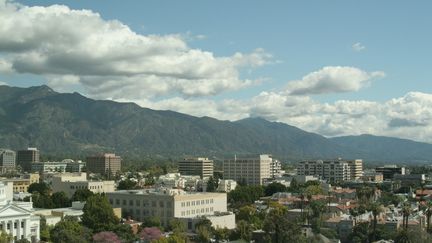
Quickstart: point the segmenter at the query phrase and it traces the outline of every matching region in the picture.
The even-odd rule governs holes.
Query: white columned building
[[[0,230],[12,235],[14,240],[22,239],[26,239],[32,242],[38,242],[40,238],[39,234],[40,228],[40,217],[33,214],[32,202],[20,202],[12,200],[13,196],[12,191],[12,182],[6,183],[0,181]]]

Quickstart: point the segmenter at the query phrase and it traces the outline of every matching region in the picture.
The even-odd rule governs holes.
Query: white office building
[[[167,226],[170,220],[174,218],[195,218],[201,216],[210,216],[227,212],[227,193],[210,193],[186,192],[180,189],[154,188],[155,189],[131,190],[125,190],[106,193],[106,194],[113,208],[122,208],[123,217],[130,216],[136,220],[143,221],[146,217],[155,216],[160,218],[162,225]],[[234,220],[234,215],[232,215],[232,220]],[[233,224],[230,220],[229,225]]]
[[[53,192],[57,192],[64,191],[69,198],[74,194],[77,189],[87,189],[95,193],[100,193],[113,192],[115,189],[115,181],[91,181],[87,180],[87,174],[83,172],[81,173],[60,173],[53,175],[52,180],[51,178]]]

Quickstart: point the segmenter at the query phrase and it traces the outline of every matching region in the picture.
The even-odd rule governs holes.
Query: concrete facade
[[[160,218],[162,225],[167,226],[170,220],[174,218],[191,218],[199,216],[213,215],[217,212],[227,212],[227,193],[190,193],[177,189],[157,188],[159,189],[130,190],[118,191],[107,193],[106,194],[112,206],[122,208],[123,216],[130,216],[136,220],[143,221],[146,217],[155,216]]]
[[[64,191],[69,198],[74,194],[77,189],[87,189],[95,193],[102,193],[113,192],[115,189],[115,181],[87,181],[87,173],[64,173],[60,174],[52,176],[52,188],[53,192],[57,192]]]
[[[264,155],[260,155],[251,157],[237,158],[236,156],[232,159],[227,159],[223,161],[224,179],[230,179],[235,180],[238,182],[243,181],[250,185],[263,185],[265,179],[271,178],[270,166],[272,162],[272,159],[270,155]]]
[[[114,154],[109,153],[105,153],[105,154],[87,157],[86,165],[87,167],[87,171],[89,172],[101,174],[106,174],[113,175],[121,171],[121,157]]]

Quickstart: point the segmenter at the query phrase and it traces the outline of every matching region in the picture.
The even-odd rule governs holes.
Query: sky
[[[321,1],[256,1],[250,0],[228,1],[166,1],[162,0],[106,1],[87,0],[65,1],[10,1],[0,0],[0,84],[23,87],[46,84],[58,92],[77,92],[95,99],[107,99],[123,102],[134,102],[144,107],[160,110],[172,110],[196,116],[208,116],[232,121],[249,117],[262,117],[268,120],[282,122],[329,137],[337,136],[367,134],[399,137],[432,143],[432,59],[432,28],[431,1],[353,1],[349,0]]]

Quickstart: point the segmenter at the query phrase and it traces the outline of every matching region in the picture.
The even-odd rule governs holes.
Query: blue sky
[[[427,109],[432,101],[431,66],[432,18],[430,1],[418,1],[414,4],[406,1],[237,1],[138,1],[35,1],[23,1],[2,3],[4,10],[0,19],[12,19],[20,14],[21,19],[30,18],[32,24],[19,26],[17,33],[23,33],[0,43],[0,57],[4,58],[3,72],[0,64],[0,81],[9,85],[28,86],[45,83],[62,92],[78,91],[93,98],[135,102],[154,109],[168,109],[199,116],[207,115],[222,119],[235,120],[250,116],[261,116],[271,120],[284,122],[328,136],[368,133],[409,138],[429,142],[432,131],[432,112]],[[59,36],[79,36],[73,28],[87,25],[94,20],[95,36],[104,36],[103,41],[120,53],[125,53],[118,45],[127,44],[129,40],[141,55],[155,52],[166,47],[167,53],[161,52],[154,58],[135,58],[133,53],[125,54],[124,61],[118,54],[114,63],[102,63],[112,57],[105,51],[95,63],[90,62],[96,53],[80,53],[73,57],[89,63],[87,67],[80,67],[69,59],[58,69],[38,63],[19,61],[22,56],[37,53],[51,57],[57,53],[64,55],[81,47],[75,43],[68,44],[52,41]],[[116,19],[136,35],[154,40],[148,48],[156,48],[148,53],[145,46],[136,44],[133,34],[122,35],[122,41],[116,41],[119,34],[111,28],[106,35],[99,30]],[[109,71],[110,65],[119,64],[135,68],[123,76],[123,70]],[[23,45],[26,53],[10,49],[11,43]],[[77,13],[88,9],[94,14],[90,20]],[[37,17],[26,6],[42,6]],[[29,33],[35,34],[26,43],[18,41]],[[5,35],[14,28],[2,28],[0,21],[0,33]],[[66,9],[51,8],[52,4],[67,5]],[[82,33],[83,40],[92,33],[90,29]],[[186,53],[185,61],[170,63],[171,60],[183,60],[181,55]],[[48,47],[41,44],[40,38],[45,38],[44,43],[51,43]],[[407,124],[395,127],[395,120]],[[60,17],[51,15],[57,11],[62,13]],[[213,57],[207,63],[208,53]],[[153,36],[162,37],[155,41]],[[152,65],[161,67],[152,69]]]

